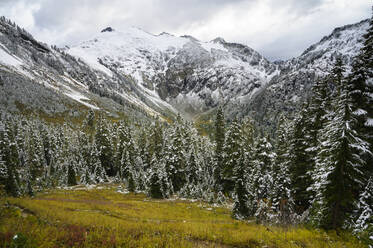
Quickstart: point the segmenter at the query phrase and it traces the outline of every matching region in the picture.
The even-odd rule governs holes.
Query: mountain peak
[[[106,32],[111,32],[115,31],[112,27],[108,27],[104,29],[101,31],[101,33]]]
[[[227,42],[223,39],[224,38],[218,37],[213,40],[212,41],[212,42],[217,43],[222,43],[222,44]]]
[[[159,36],[175,36],[171,34],[166,32],[163,32],[158,35]]]
[[[199,40],[194,37],[190,35],[184,35],[180,36],[182,38],[186,38],[192,41],[198,42]]]

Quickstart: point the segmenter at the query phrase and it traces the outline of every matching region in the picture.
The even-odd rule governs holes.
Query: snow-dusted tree
[[[163,198],[162,186],[162,182],[157,169],[153,167],[151,170],[149,178],[148,189],[149,187],[148,194],[151,198],[161,199]]]
[[[95,126],[95,114],[93,110],[91,108],[88,112],[86,117],[84,121],[83,122],[83,126],[87,131],[90,135],[91,134],[94,132]]]
[[[105,170],[101,163],[101,159],[100,152],[97,147],[95,142],[94,144],[93,142],[91,149],[91,154],[88,166],[88,168],[91,168],[91,176],[90,176],[93,180],[94,183],[101,183],[106,181],[107,179],[107,175]]]
[[[171,127],[171,132],[168,138],[168,146],[165,147],[166,165],[167,171],[172,182],[173,188],[177,193],[183,186],[186,182],[186,177],[185,170],[187,161],[186,152],[184,149],[183,128],[181,123],[177,123],[172,129]]]
[[[133,163],[132,159],[134,151],[134,147],[132,137],[131,130],[127,123],[122,121],[121,121],[117,129],[117,135],[115,157],[115,166],[121,180],[128,177],[128,170],[131,163]]]
[[[289,160],[290,135],[291,126],[289,121],[282,115],[279,120],[277,131],[276,158],[271,171],[272,177],[273,179],[270,196],[271,200],[271,207],[277,222],[285,223],[290,221],[290,215],[292,211],[293,207],[293,201],[290,194],[291,182],[289,174]]]
[[[104,120],[103,118],[100,118],[97,123],[97,128],[95,136],[95,141],[100,154],[100,158],[101,164],[105,170],[106,174],[109,176],[115,176],[117,172],[114,163],[113,158],[114,160],[114,154],[112,145],[110,132],[107,124]]]
[[[10,127],[11,123],[12,122],[8,121],[4,124],[0,121],[0,150],[2,153],[2,159],[3,163],[2,168],[2,173],[3,175],[1,179],[3,185],[6,193],[13,196],[19,196],[20,192],[19,185],[19,178],[17,168],[18,162],[18,157],[17,148],[14,135]]]
[[[358,192],[362,185],[363,174],[362,170],[366,163],[361,156],[362,153],[370,153],[368,143],[359,137],[359,135],[352,127],[356,126],[357,119],[352,115],[351,98],[347,89],[347,84],[343,79],[340,82],[336,81],[337,85],[337,92],[336,97],[333,103],[335,110],[332,114],[333,118],[330,120],[322,131],[321,140],[316,166],[315,181],[316,197],[314,202],[315,222],[325,228],[341,228],[345,223],[352,212],[356,197],[355,192]],[[341,66],[338,62],[335,67]]]
[[[355,211],[354,215],[355,217],[353,228],[355,233],[362,233],[364,232],[371,235],[373,232],[373,177],[370,177],[367,184],[366,184],[365,188],[360,195],[358,203],[356,204]],[[373,240],[370,240],[370,242],[373,242]]]
[[[313,166],[312,159],[307,151],[313,145],[309,143],[309,116],[308,107],[309,106],[305,105],[302,110],[296,117],[294,121],[290,136],[289,155],[289,169],[291,184],[291,194],[294,201],[295,207],[294,205],[295,210],[298,214],[302,214],[306,210],[308,209],[313,196],[313,192],[307,190],[312,184],[312,178],[309,172],[313,170]]]
[[[235,199],[232,214],[234,218],[239,219],[245,219],[249,217],[250,216],[249,201],[250,201],[249,192],[247,191],[246,184],[247,179],[246,176],[247,172],[246,169],[248,165],[248,160],[247,156],[244,152],[240,152],[240,156],[239,160],[238,160],[234,170],[235,178],[235,186],[234,191]]]
[[[273,181],[271,171],[272,165],[274,161],[275,157],[275,153],[273,152],[273,148],[267,137],[262,137],[257,140],[250,160],[250,164],[248,180],[248,189],[251,194],[250,201],[250,210],[251,214],[255,213],[256,217],[260,220],[265,220],[270,210],[270,196],[272,181]],[[266,208],[259,208],[265,204]]]
[[[149,179],[148,184],[148,195],[153,198],[168,198],[173,190],[171,181],[168,176],[166,168],[166,162],[164,157],[159,157],[159,158],[154,154],[152,159]]]
[[[219,107],[216,115],[215,126],[215,130],[214,134],[215,144],[214,169],[215,183],[215,190],[218,191],[222,190],[222,183],[221,174],[223,169],[224,163],[223,165],[224,157],[224,148],[223,150],[225,139],[225,120],[223,110],[221,107]]]
[[[351,98],[351,108],[352,114],[356,120],[356,121],[352,127],[360,136],[364,140],[370,143],[370,150],[373,150],[373,18],[371,18],[369,27],[366,33],[363,37],[363,45],[359,53],[355,58],[352,66],[352,70],[348,78],[349,83],[348,85]],[[360,155],[366,161],[366,165],[363,169],[366,175],[364,180],[367,180],[373,173],[373,157],[366,152]]]
[[[42,142],[36,128],[34,126],[30,126],[28,131],[26,141],[27,139],[27,145],[26,149],[27,151],[26,164],[29,168],[30,170],[32,183],[35,183],[36,181],[40,181],[41,177],[44,176],[45,171],[44,154]]]
[[[69,186],[73,186],[77,184],[76,179],[75,169],[73,165],[73,164],[70,163],[68,166],[67,177],[67,185]]]
[[[254,126],[253,122],[250,118],[246,118],[242,121],[241,125],[242,141],[242,147],[245,152],[251,152],[253,148],[254,138]]]
[[[223,192],[226,193],[234,191],[235,184],[234,169],[239,161],[241,156],[242,151],[243,141],[242,130],[237,120],[234,120],[227,129],[225,141],[223,149],[225,154],[223,168],[222,166],[221,176],[223,187]]]

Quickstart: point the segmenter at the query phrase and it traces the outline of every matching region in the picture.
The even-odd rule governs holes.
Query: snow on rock
[[[12,55],[7,52],[5,47],[4,46],[0,44],[0,63],[17,67],[23,64],[20,59]]]
[[[208,42],[203,42],[189,36],[177,37],[167,33],[162,33],[158,35],[154,35],[134,27],[128,27],[119,31],[111,28],[107,28],[93,38],[70,48],[66,51],[71,55],[79,57],[94,68],[112,76],[114,72],[126,76],[142,94],[140,98],[144,97],[157,108],[169,110],[176,113],[180,110],[202,112],[222,101],[240,97],[251,98],[251,92],[269,82],[272,77],[278,73],[275,66],[249,47],[239,44],[227,43],[222,39],[215,40]],[[209,95],[218,88],[222,89],[219,94],[214,94],[213,99]],[[184,68],[190,68],[187,72]],[[134,97],[140,96],[134,93]]]
[[[87,101],[91,100],[90,99],[80,93],[81,92],[76,91],[65,85],[64,86],[67,90],[68,91],[64,92],[65,95],[84,105],[92,109],[98,110],[99,109],[98,107],[86,102]]]

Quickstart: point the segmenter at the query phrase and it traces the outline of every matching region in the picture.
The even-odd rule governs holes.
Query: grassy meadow
[[[193,202],[178,199],[170,200],[155,200],[147,198],[144,194],[120,193],[117,186],[104,186],[88,189],[79,186],[68,190],[54,190],[38,194],[32,198],[1,198],[0,209],[0,247],[169,247],[265,247],[269,248],[296,247],[304,248],[319,247],[351,248],[365,247],[349,234],[339,234],[301,227],[268,227],[254,223],[235,220],[231,218],[231,212],[229,208],[220,207],[197,201]]]

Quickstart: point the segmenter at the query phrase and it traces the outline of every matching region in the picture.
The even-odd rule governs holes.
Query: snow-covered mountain
[[[67,113],[71,116],[78,115],[88,109],[95,109],[116,116],[123,114],[129,116],[148,115],[168,117],[180,112],[187,116],[201,118],[207,115],[219,105],[224,105],[227,116],[231,118],[236,117],[252,116],[261,125],[272,127],[281,113],[294,111],[309,94],[311,87],[317,78],[325,76],[331,69],[336,57],[341,54],[345,63],[349,65],[361,47],[362,36],[369,25],[367,20],[335,29],[331,34],[307,49],[298,57],[283,62],[270,62],[257,52],[245,45],[227,42],[220,37],[208,42],[202,42],[190,36],[177,37],[167,33],[154,35],[134,27],[118,30],[109,27],[98,33],[90,40],[62,49],[36,41],[31,35],[8,20],[0,18],[0,107],[13,111],[32,109],[48,114]]]
[[[202,42],[190,36],[177,37],[166,33],[154,35],[137,28],[132,27],[119,31],[111,28],[107,28],[90,40],[72,47],[67,50],[69,54],[80,58],[94,68],[100,70],[110,76],[114,74],[120,74],[131,79],[136,88],[155,103],[175,109],[191,116],[208,110],[222,103],[241,98],[250,98],[255,91],[269,82],[271,78],[279,73],[276,65],[268,61],[258,53],[249,47],[239,44],[225,42],[221,37],[209,42]]]
[[[279,75],[272,78],[272,80],[253,96],[249,103],[239,106],[237,113],[244,115],[250,115],[261,124],[274,128],[273,124],[275,123],[280,115],[284,113],[290,113],[299,108],[304,101],[310,94],[310,90],[315,81],[328,75],[331,71],[337,57],[341,56],[348,71],[354,58],[359,52],[362,45],[362,37],[365,33],[369,25],[369,20],[364,20],[358,23],[337,28],[329,35],[324,37],[317,43],[311,46],[307,49],[298,57],[277,63],[281,71]]]
[[[23,29],[5,18],[0,18],[0,110],[13,111],[20,111],[26,114],[35,113],[50,116],[62,115],[72,117],[78,117],[89,109],[98,110],[113,116],[129,116],[140,117],[146,115],[159,115],[164,109],[147,103],[146,99],[142,100],[131,95],[131,84],[121,75],[109,75],[93,67],[55,47],[37,41]]]

